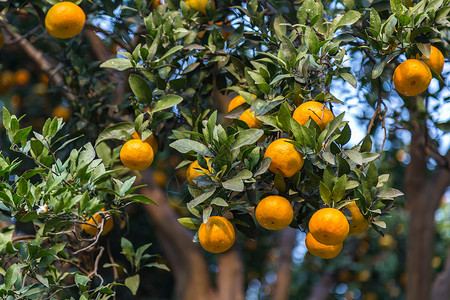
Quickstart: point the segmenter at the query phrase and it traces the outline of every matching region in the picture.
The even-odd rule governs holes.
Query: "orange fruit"
[[[245,110],[239,118],[239,120],[243,121],[251,128],[257,128],[261,127],[263,123],[255,117],[255,111],[251,111],[250,113],[250,108],[246,110]]]
[[[14,74],[12,71],[8,70],[7,70],[0,73],[0,94],[4,94],[8,92],[14,84]]]
[[[148,143],[152,148],[154,154],[156,154],[156,153],[158,149],[158,142],[157,138],[153,135],[146,138],[144,142]],[[133,138],[136,139],[140,139],[139,135],[135,132],[132,135]]]
[[[305,244],[309,252],[313,255],[322,258],[326,259],[330,259],[336,257],[341,251],[343,247],[343,243],[338,244],[334,245],[326,245],[321,243],[316,240],[310,232],[306,234],[305,243]]]
[[[304,162],[303,155],[295,148],[293,144],[289,143],[290,139],[279,139],[274,141],[267,147],[264,157],[271,157],[271,163],[268,169],[274,173],[279,173],[283,177],[291,177],[302,169]]]
[[[319,242],[326,245],[335,245],[339,244],[343,242],[347,236],[349,231],[349,224],[344,214],[340,211],[336,209],[332,208],[324,208],[315,212],[311,218],[309,222],[309,230],[313,237]]]
[[[185,0],[185,3],[192,9],[193,9],[197,10],[201,12],[205,15],[207,15],[206,10],[207,3],[210,2],[213,9],[214,11],[215,9],[215,5],[214,1],[210,0]]]
[[[257,206],[255,210],[255,215],[258,222],[261,226],[269,230],[280,230],[288,226],[292,222],[293,218],[293,210],[290,202],[286,198],[279,196],[269,196],[261,200]]]
[[[359,208],[355,202],[356,201],[352,201],[352,202],[344,207],[345,208],[349,210],[351,214],[351,221],[348,236],[358,235],[365,231],[369,225],[369,221],[363,216]]]
[[[64,39],[71,38],[79,34],[82,30],[84,26],[85,22],[85,14],[81,8],[77,5],[71,2],[64,1],[55,4],[49,9],[45,18],[45,26],[50,35],[56,38]]]
[[[330,109],[323,103],[315,101],[307,101],[302,104],[296,108],[293,114],[293,118],[301,125],[305,125],[311,117],[323,131],[326,126],[330,121],[334,119],[334,116]]]
[[[99,213],[93,215],[86,223],[91,224],[93,225],[82,224],[82,229],[88,234],[94,236],[96,236],[99,229],[100,228],[103,216]],[[102,236],[107,234],[108,233],[112,230],[114,224],[112,216],[111,217],[108,213],[105,217],[106,218],[105,222],[103,226],[103,230],[100,235]],[[101,210],[102,212],[106,209],[102,208]],[[95,224],[97,223],[98,225]]]
[[[234,97],[230,102],[228,106],[228,112],[232,111],[232,110],[241,105],[246,103],[245,99],[240,95],[239,95],[235,97]],[[252,95],[255,99],[256,99],[256,95]]]
[[[235,238],[235,231],[231,222],[223,217],[217,216],[213,216],[208,219],[206,225],[203,221],[198,231],[198,235],[201,246],[206,250],[213,253],[219,253],[224,252],[230,248],[234,244]]]
[[[19,69],[15,72],[14,76],[14,80],[17,85],[26,85],[30,80],[30,73],[28,70],[24,69]]]
[[[152,148],[148,143],[144,142],[140,139],[133,139],[126,142],[123,146],[120,151],[120,158],[123,165],[128,168],[133,170],[137,170],[141,171],[149,167],[153,161],[154,154]]]
[[[40,75],[40,77],[39,81],[44,84],[47,85],[48,85],[49,81],[49,76],[46,74],[44,73]]]
[[[163,187],[165,187],[168,181],[168,178],[166,173],[160,170],[156,170],[158,171],[154,171],[153,174],[154,180],[158,186]]]
[[[59,118],[63,118],[63,121],[66,122],[69,120],[72,114],[72,109],[64,105],[60,105],[56,107],[55,107],[52,112],[52,116],[55,117]]]
[[[195,181],[194,181],[197,177],[202,175],[209,174],[212,172],[209,162],[210,158],[205,158],[208,164],[208,170],[207,170],[199,166],[198,160],[193,161],[189,166],[186,172],[186,176],[189,183],[189,184],[198,186],[197,182]],[[206,187],[205,187],[199,186],[203,188],[208,188]]]
[[[405,96],[415,96],[427,90],[428,87],[432,78],[431,72],[427,65],[423,62],[419,60],[415,59],[408,59],[395,68],[393,76],[393,81],[397,92]]]
[[[426,57],[423,55],[416,54],[416,59],[420,59],[431,69],[432,69],[439,74],[442,72],[444,64],[444,57],[441,51],[437,48],[433,46],[431,46],[431,48],[430,57]]]

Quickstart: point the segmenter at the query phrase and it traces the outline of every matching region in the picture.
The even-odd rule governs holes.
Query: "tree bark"
[[[281,233],[280,250],[280,257],[276,281],[274,289],[273,300],[285,300],[289,298],[289,294],[292,274],[291,265],[292,267],[292,251],[296,244],[296,238],[298,231],[290,227],[284,228]]]
[[[447,252],[447,257],[446,264],[443,271],[439,273],[435,280],[433,284],[432,291],[432,300],[450,299],[450,247]]]
[[[220,255],[218,263],[219,270],[216,279],[217,285],[218,295],[217,299],[224,300],[244,300],[245,296],[244,287],[244,270],[241,258],[236,249],[232,247],[232,249]]]
[[[432,271],[431,262],[433,254],[434,237],[435,233],[434,213],[446,188],[450,185],[450,173],[448,169],[448,164],[441,168],[430,178],[426,178],[427,170],[427,155],[426,134],[425,125],[423,124],[412,129],[410,148],[411,161],[408,165],[405,180],[405,189],[407,197],[407,207],[410,213],[409,220],[408,247],[407,267],[408,279],[406,291],[406,300],[424,300],[431,299],[431,285]],[[447,152],[446,159],[448,161],[450,156]]]

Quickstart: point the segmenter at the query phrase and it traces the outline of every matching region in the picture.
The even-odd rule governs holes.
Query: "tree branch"
[[[245,300],[244,287],[244,270],[243,266],[242,261],[236,249],[232,248],[232,250],[226,252],[220,255],[218,263],[219,271],[217,275],[217,279],[218,299],[223,300]]]

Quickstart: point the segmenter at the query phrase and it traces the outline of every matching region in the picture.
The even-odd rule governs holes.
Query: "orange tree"
[[[413,69],[402,64],[394,75],[395,89],[403,95],[404,107],[425,120],[430,116],[417,108],[420,99],[411,97],[425,92],[432,76],[442,81],[439,70],[426,63],[434,44],[444,52],[447,42],[443,37],[448,28],[448,1],[421,2],[416,5],[396,0],[371,5],[356,1],[331,2],[299,1],[167,1],[160,5],[155,1],[74,1],[86,14],[84,29],[79,33],[80,22],[85,19],[71,3],[58,4],[73,7],[61,18],[49,9],[59,0],[2,2],[2,31],[6,37],[4,50],[18,48],[32,60],[35,68],[47,75],[53,90],[41,92],[41,97],[58,105],[61,100],[75,112],[67,127],[61,118],[48,119],[41,125],[19,126],[29,121],[3,109],[3,125],[11,148],[2,157],[2,216],[6,222],[2,232],[2,294],[18,298],[40,295],[64,297],[68,286],[74,287],[83,298],[112,296],[117,285],[125,284],[135,295],[139,286],[139,270],[145,266],[165,268],[144,254],[149,243],[136,249],[125,237],[121,241],[122,252],[132,267],[123,281],[117,275],[119,267],[109,255],[114,278],[110,283],[98,270],[105,248],[100,238],[110,227],[111,217],[118,226],[127,217],[123,213],[132,202],[151,203],[144,207],[151,217],[177,283],[177,293],[183,299],[243,298],[242,277],[230,275],[240,272],[235,243],[236,234],[253,240],[260,229],[252,216],[265,228],[279,230],[287,226],[309,232],[306,243],[312,254],[330,259],[340,253],[351,228],[370,226],[381,234],[386,225],[381,217],[395,212],[395,199],[403,193],[386,185],[390,175],[378,171],[381,149],[372,145],[374,129],[379,126],[386,130],[386,119],[415,129],[414,121],[387,112],[388,92],[383,90],[382,81],[391,82],[395,61],[408,57],[407,64],[420,66]],[[148,141],[156,136],[162,150],[177,150],[185,158],[175,168],[188,168],[188,193],[186,207],[190,215],[176,219],[167,202],[167,197],[145,171],[157,153]],[[370,87],[378,92],[367,96],[366,106],[374,108],[365,138],[349,146],[352,132],[344,113],[345,102],[331,92],[332,85],[343,81],[355,87]],[[190,233],[178,225],[191,229],[194,240],[211,252],[226,252],[219,256],[217,288],[212,287],[205,262]],[[2,91],[13,109],[33,115],[35,106],[14,107],[11,93],[17,89],[9,72],[1,73]],[[364,75],[357,78],[344,61],[354,53],[363,53]],[[428,297],[427,279],[417,275],[408,297]],[[280,276],[275,297],[285,296],[289,280],[283,281]],[[114,44],[124,49],[113,58],[105,51]],[[21,224],[32,224],[29,235],[21,236],[19,232]],[[445,173],[437,191],[446,189],[449,176]],[[230,98],[241,97],[227,110]],[[425,292],[415,293],[414,287],[425,286]],[[440,157],[445,171],[449,159]],[[275,195],[280,202],[267,204]],[[135,185],[136,177],[147,186]]]

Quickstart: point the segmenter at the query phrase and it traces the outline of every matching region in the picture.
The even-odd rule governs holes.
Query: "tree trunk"
[[[281,231],[280,252],[280,256],[277,273],[277,276],[273,295],[272,300],[286,300],[289,298],[289,294],[291,282],[292,272],[291,265],[292,267],[292,251],[296,244],[296,238],[298,230],[289,227],[286,228]]]
[[[407,197],[407,207],[410,213],[409,220],[408,245],[407,268],[408,278],[406,292],[406,300],[426,300],[431,299],[431,284],[432,270],[431,263],[433,252],[435,230],[434,213],[446,188],[450,185],[450,173],[448,168],[448,164],[437,170],[431,178],[426,177],[428,169],[426,163],[427,163],[429,150],[426,143],[426,132],[425,125],[423,124],[411,130],[412,135],[411,139],[410,150],[411,161],[408,165],[405,180],[405,189]],[[448,161],[450,157],[449,152],[444,159]]]
[[[141,193],[156,202],[159,206],[151,205],[145,205],[145,209],[149,215],[156,230],[157,235],[160,240],[163,247],[165,256],[169,260],[169,265],[175,278],[177,298],[184,300],[209,300],[213,299],[228,300],[244,300],[244,269],[240,258],[237,252],[233,249],[219,256],[217,280],[217,289],[213,289],[207,264],[200,246],[192,241],[193,236],[193,232],[189,231],[179,224],[177,215],[168,203],[167,195],[154,183],[152,174],[148,171],[143,174],[143,178],[146,178],[145,182],[139,182],[149,185],[147,187],[139,189]]]

